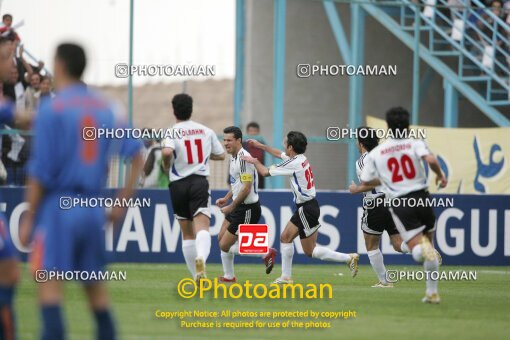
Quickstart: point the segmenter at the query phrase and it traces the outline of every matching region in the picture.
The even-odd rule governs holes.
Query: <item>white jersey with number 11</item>
[[[220,155],[224,153],[223,148],[216,135],[211,129],[199,123],[190,120],[176,123],[172,128],[174,131],[178,130],[181,134],[175,134],[174,138],[168,137],[162,143],[162,148],[169,148],[173,149],[173,163],[169,172],[170,181],[173,182],[187,177],[193,175],[209,176],[210,172],[209,165],[209,161],[211,154],[216,155]]]

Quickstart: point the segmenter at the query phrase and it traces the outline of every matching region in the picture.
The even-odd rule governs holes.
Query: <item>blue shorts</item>
[[[107,262],[106,257],[104,225],[106,221],[104,207],[74,207],[67,210],[59,208],[59,197],[53,195],[46,198],[42,205],[37,217],[33,251],[31,257],[32,270],[77,271],[98,272],[104,270]]]
[[[16,257],[17,256],[17,252],[13,244],[9,235],[8,226],[7,222],[4,215],[0,212],[0,260],[4,260]]]

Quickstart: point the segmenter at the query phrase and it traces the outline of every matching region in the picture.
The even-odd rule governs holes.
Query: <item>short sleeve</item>
[[[286,152],[282,152],[280,156],[281,159],[285,161],[290,159],[291,158],[284,153]]]
[[[416,140],[413,144],[413,148],[416,155],[420,158],[425,156],[431,154],[431,152],[428,146],[424,140]]]
[[[211,131],[212,145],[212,149],[211,153],[215,155],[221,155],[225,152],[224,151],[223,147],[215,133]]]
[[[241,160],[241,169],[240,178],[241,182],[253,182],[253,177],[255,172],[255,168],[254,165]]]
[[[164,148],[170,148],[174,150],[175,150],[175,141],[169,134],[161,143],[161,147]]]
[[[363,182],[368,182],[370,181],[378,178],[378,172],[375,165],[375,162],[371,154],[369,154],[365,157],[364,161],[364,165],[363,168],[361,172],[360,179]]]
[[[273,165],[269,168],[269,172],[271,176],[287,175],[291,175],[296,171],[294,159],[291,159],[287,156],[286,160],[278,164],[274,165]],[[283,152],[282,155],[284,154]]]

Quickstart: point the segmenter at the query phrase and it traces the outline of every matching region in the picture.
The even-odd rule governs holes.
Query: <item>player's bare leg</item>
[[[410,253],[410,250],[408,246],[403,240],[399,233],[391,235],[390,236],[390,241],[395,251],[406,254],[406,253]]]
[[[282,260],[282,270],[280,278],[276,279],[273,283],[292,283],[292,261],[294,253],[294,246],[293,241],[299,234],[298,227],[289,221],[286,226],[280,237],[280,249]]]
[[[193,278],[195,278],[196,273],[195,270],[195,260],[197,256],[195,241],[195,234],[191,220],[179,219],[178,220],[181,229],[182,237],[182,250],[183,254],[187,267]]]
[[[97,339],[104,340],[112,339],[113,340],[116,338],[115,333],[114,321],[113,320],[110,308],[110,303],[106,285],[103,281],[96,283],[85,285],[85,291],[88,299],[89,305],[95,317],[97,330],[96,329]]]
[[[266,274],[269,274],[273,268],[274,264],[274,260],[277,252],[274,248],[270,248],[267,254],[239,254],[238,236],[231,233],[227,229],[230,224],[226,219],[222,225],[220,233],[221,234],[219,243],[221,251],[221,256],[224,272],[224,276],[220,277],[220,282],[236,282],[236,278],[234,274],[234,256],[238,255],[260,257],[263,259],[266,269]]]
[[[206,265],[207,259],[210,253],[211,243],[211,236],[209,232],[210,218],[206,215],[202,213],[197,213],[193,218],[193,223],[196,234],[195,242],[197,255],[195,261],[195,272],[196,270],[195,278],[197,281],[203,278],[206,278]]]
[[[425,235],[420,233],[407,242],[407,243],[411,250],[413,258],[419,263],[423,262],[425,271],[437,271],[439,265],[436,251],[433,247],[430,241],[433,235]],[[438,292],[438,282],[430,279],[426,280],[426,294],[422,301],[422,302],[427,303],[437,304],[441,301]]]
[[[318,246],[317,241],[318,234],[316,231],[315,233],[306,238],[302,239],[301,240],[302,247],[304,252],[307,256],[319,259],[324,261],[341,262],[346,262],[351,272],[352,277],[356,277],[358,270],[358,265],[359,255],[355,253],[351,254],[348,254],[334,251],[326,247]]]
[[[13,303],[14,293],[14,288],[20,277],[20,272],[17,260],[14,258],[0,260],[0,311],[3,316],[0,321],[0,339],[15,339],[16,329],[14,319]]]
[[[38,283],[38,296],[40,308],[42,313],[43,325],[42,339],[60,340],[64,339],[64,324],[62,315],[61,304],[63,300],[63,282],[54,279]]]

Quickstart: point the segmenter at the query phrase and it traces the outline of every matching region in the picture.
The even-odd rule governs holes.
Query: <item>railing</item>
[[[510,84],[509,80],[510,72],[510,51],[510,26],[479,1],[473,0],[472,4],[479,5],[479,9],[469,6],[467,1],[461,0],[462,6],[449,6],[447,0],[429,0],[425,2],[426,6],[422,9],[410,0],[402,0],[405,5],[400,8],[400,18],[397,20],[403,30],[414,30],[415,11],[419,9],[419,17],[423,23],[420,28],[419,32],[428,31],[428,48],[432,54],[438,57],[458,57],[458,64],[457,75],[464,82],[486,82],[486,89],[482,94],[487,102],[492,106],[503,106],[510,105]],[[445,15],[439,8],[446,8],[450,10],[451,16]],[[420,41],[424,40],[420,34]],[[483,89],[478,89],[480,93]]]

